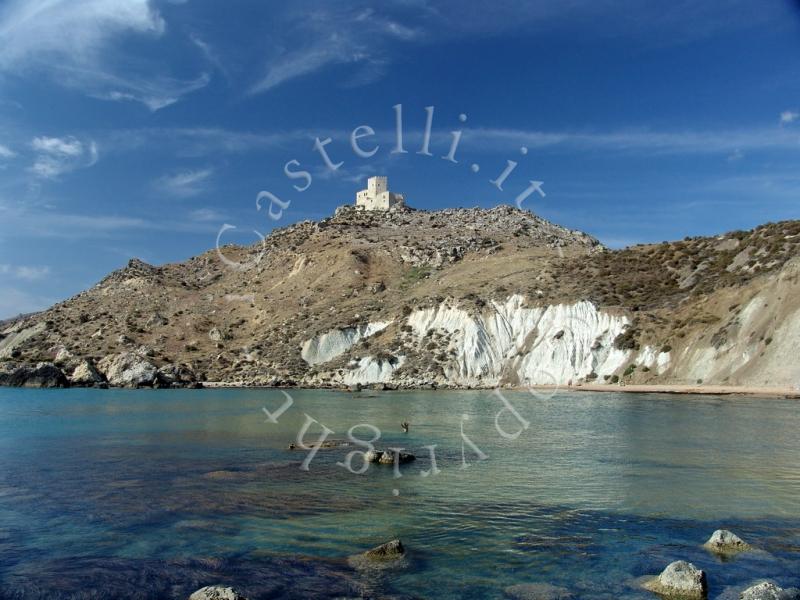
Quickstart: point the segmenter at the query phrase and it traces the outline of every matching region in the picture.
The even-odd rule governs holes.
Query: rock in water
[[[743,591],[739,596],[740,600],[794,600],[798,598],[798,591],[794,589],[789,590],[785,590],[769,582],[762,582]]]
[[[544,583],[535,583],[531,584],[520,584],[507,587],[505,590],[506,595],[515,600],[573,600],[574,596],[567,589]]]
[[[728,554],[741,552],[751,549],[751,546],[745,542],[735,534],[727,530],[716,530],[704,545],[708,549],[719,554]]]
[[[693,600],[706,598],[707,586],[706,576],[703,571],[698,569],[692,564],[685,561],[675,561],[666,567],[658,577],[644,584],[644,588],[668,598]]]
[[[188,600],[248,600],[231,587],[213,586],[207,586],[191,594]]]
[[[363,556],[368,559],[375,560],[392,560],[404,556],[405,550],[402,543],[399,539],[395,539],[374,548],[363,553]]]
[[[137,353],[129,352],[120,354],[107,356],[98,363],[98,369],[105,374],[109,384],[114,386],[127,387],[149,386],[153,384],[157,375],[157,368]]]

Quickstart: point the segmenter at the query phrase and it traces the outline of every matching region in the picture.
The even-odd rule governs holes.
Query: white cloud
[[[794,122],[800,115],[796,112],[788,110],[780,113],[780,121],[782,124],[786,124]]]
[[[99,155],[97,144],[93,141],[83,142],[71,136],[61,138],[43,136],[32,139],[31,146],[36,154],[34,162],[29,170],[38,177],[46,179],[53,179],[62,174],[78,169],[92,166],[97,162]]]
[[[0,275],[6,275],[18,279],[29,281],[34,281],[42,279],[50,274],[50,268],[46,266],[34,266],[18,265],[0,264]]]
[[[463,136],[462,147],[470,146],[486,151],[506,151],[521,147],[578,150],[605,150],[618,152],[643,151],[658,154],[707,154],[724,153],[728,155],[750,151],[787,150],[800,151],[800,142],[796,136],[779,128],[761,128],[737,130],[676,131],[672,132],[645,130],[623,130],[599,132],[550,131],[483,128],[465,129]]]
[[[0,158],[5,159],[9,159],[15,157],[16,153],[7,146],[0,143]]]
[[[125,35],[131,33],[158,39],[166,30],[165,22],[150,0],[11,0],[0,13],[0,70],[27,76],[45,74],[66,87],[77,89],[90,96],[113,100],[131,100],[142,102],[153,111],[175,102],[182,95],[205,86],[210,79],[205,74],[187,81],[164,76],[158,66],[131,56],[118,57],[115,46]]]
[[[213,175],[214,170],[210,168],[195,170],[187,170],[163,176],[156,180],[155,185],[158,190],[173,196],[185,198],[195,196],[200,194],[204,191],[206,182]]]

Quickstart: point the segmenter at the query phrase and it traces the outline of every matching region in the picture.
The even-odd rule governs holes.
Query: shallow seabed
[[[577,598],[652,598],[636,586],[637,577],[657,573],[672,560],[687,559],[708,572],[710,598],[736,598],[744,585],[767,577],[786,587],[800,585],[800,404],[793,400],[724,397],[579,393],[534,396],[523,391],[504,395],[530,426],[514,439],[500,435],[494,419],[504,405],[493,392],[344,392],[291,390],[292,406],[271,424],[261,409],[276,411],[287,399],[279,390],[0,390],[0,598],[184,598],[201,586],[220,583],[236,586],[251,598],[384,597],[454,599],[505,598],[504,587],[524,583],[547,583],[569,588]],[[359,476],[338,465],[355,446],[321,449],[304,472],[300,467],[307,452],[287,449],[308,416],[315,418],[307,439],[316,438],[323,425],[336,432],[328,439],[344,439],[350,426],[368,422],[383,432],[378,447],[402,447],[419,457],[396,476],[391,466],[373,466]],[[397,536],[404,541],[409,559],[395,569],[360,572],[349,567],[346,557]],[[699,547],[719,527],[731,529],[760,550],[723,561]],[[507,435],[520,432],[520,423],[506,409],[497,422]],[[432,467],[430,446],[434,444],[438,474],[420,475]],[[367,440],[373,435],[363,426],[355,434]],[[412,423],[408,435],[399,428],[403,419]],[[461,439],[463,432],[486,458]]]

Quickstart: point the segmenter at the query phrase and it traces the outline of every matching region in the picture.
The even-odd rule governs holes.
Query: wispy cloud
[[[207,182],[214,172],[211,168],[196,170],[188,170],[165,175],[156,180],[155,187],[160,191],[169,195],[182,198],[191,197],[201,194],[206,188]]]
[[[29,169],[36,177],[47,179],[53,179],[62,174],[81,168],[92,166],[97,162],[99,155],[97,144],[93,141],[83,142],[71,136],[61,138],[44,136],[34,138],[30,144],[36,156],[33,164]]]
[[[798,119],[800,116],[797,112],[789,110],[785,110],[780,115],[780,123],[785,124],[791,123]]]
[[[42,279],[46,277],[50,274],[50,268],[46,266],[32,266],[20,265],[0,264],[0,275],[4,275],[10,277],[27,281],[34,281]]]
[[[224,214],[217,210],[212,208],[200,208],[189,212],[188,217],[190,221],[201,223],[216,222],[222,223],[227,218]]]
[[[369,7],[349,6],[330,4],[318,4],[310,17],[308,10],[289,15],[285,33],[296,39],[310,40],[301,45],[291,43],[289,37],[285,38],[285,48],[268,58],[264,73],[248,91],[253,94],[267,91],[295,78],[301,77],[331,66],[346,64],[355,64],[361,69],[348,82],[360,84],[368,82],[380,76],[389,60],[387,46],[393,42],[410,42],[421,38],[426,34],[416,24],[404,23],[387,15],[386,9],[378,12]]]
[[[157,64],[128,57],[120,59],[116,51],[117,45],[128,33],[158,39],[166,30],[165,22],[150,0],[10,0],[0,13],[0,70],[24,76],[45,75],[67,87],[77,89],[90,96],[113,100],[134,100],[156,110],[174,102],[182,95],[205,86],[209,80],[207,74],[184,81],[163,74]]]
[[[478,128],[464,130],[462,147],[470,146],[486,151],[507,150],[519,147],[577,150],[640,151],[665,154],[710,154],[723,153],[728,156],[734,153],[741,154],[749,150],[789,150],[800,151],[800,138],[795,134],[776,127],[735,130],[706,130],[669,132],[648,130],[625,130],[598,132],[545,131],[533,130]]]
[[[622,4],[617,0],[497,0],[488,11],[481,4],[447,1],[419,0],[386,0],[377,8],[363,0],[335,3],[310,0],[301,8],[272,16],[280,24],[270,34],[274,54],[267,56],[262,74],[248,90],[252,94],[268,91],[291,80],[331,67],[349,65],[356,73],[341,81],[346,85],[359,85],[379,78],[398,54],[398,49],[407,44],[426,45],[491,36],[511,36],[524,31],[527,35],[539,30],[559,31],[583,37],[627,37],[658,46],[676,44],[767,23],[779,25],[792,16],[784,3],[764,3],[754,13],[751,0],[731,0],[727,3],[700,3],[684,0],[667,3],[657,0],[644,0],[630,4]]]
[[[15,157],[16,153],[7,146],[0,143],[0,159],[9,159]]]

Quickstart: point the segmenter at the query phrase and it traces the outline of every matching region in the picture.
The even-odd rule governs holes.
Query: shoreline
[[[626,385],[608,384],[550,385],[535,385],[524,387],[492,387],[480,388],[458,387],[392,387],[381,390],[375,387],[383,384],[363,384],[363,391],[488,391],[496,389],[518,392],[530,390],[560,392],[588,392],[699,395],[713,396],[717,395],[762,396],[791,399],[800,399],[800,389],[776,386],[693,385],[685,384],[630,384]],[[201,382],[205,389],[303,389],[348,391],[347,387],[264,386],[242,384],[241,382]]]
[[[597,384],[582,384],[570,386],[555,386],[551,385],[533,386],[529,388],[513,388],[520,390],[528,389],[580,391],[589,392],[604,392],[657,394],[698,395],[727,395],[779,397],[783,398],[800,399],[800,389],[777,386],[747,386],[713,385],[665,384],[633,384],[623,385],[609,384],[605,385]]]

